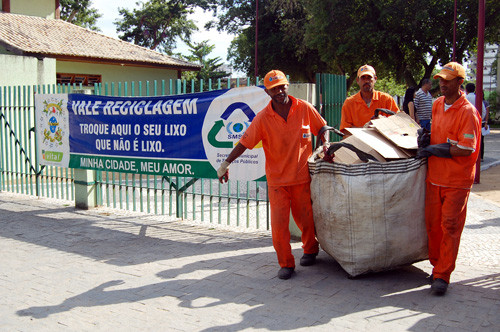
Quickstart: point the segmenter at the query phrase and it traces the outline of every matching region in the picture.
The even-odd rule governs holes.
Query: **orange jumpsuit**
[[[312,153],[312,135],[317,135],[321,127],[325,126],[326,122],[310,103],[290,96],[289,97],[293,102],[286,121],[272,109],[271,102],[260,112],[256,116],[239,142],[250,150],[262,140],[266,161],[265,167],[269,190],[269,197],[271,208],[271,222],[273,245],[276,251],[280,267],[295,267],[295,261],[291,251],[289,226],[290,214],[290,209],[298,227],[302,232],[302,238],[304,253],[313,254],[318,252],[319,246],[315,236],[310,190],[310,177],[307,160]]]
[[[444,97],[439,98],[432,106],[431,145],[448,142],[464,149],[468,149],[473,151],[470,156],[444,158],[433,156],[428,158],[427,184],[425,209],[426,225],[429,242],[429,259],[433,267],[433,277],[442,279],[449,283],[451,274],[454,269],[459,247],[461,234],[465,223],[467,202],[474,179],[476,168],[475,168],[479,150],[481,127],[481,121],[478,113],[474,106],[467,101],[464,94],[448,109],[444,111]]]
[[[386,93],[378,91],[374,91],[372,100],[369,107],[362,98],[360,92],[346,99],[342,107],[340,130],[353,127],[361,128],[373,117],[374,113],[377,108],[385,108],[397,113],[399,109],[392,96]]]

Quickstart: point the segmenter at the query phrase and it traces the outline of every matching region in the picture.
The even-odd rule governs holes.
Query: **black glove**
[[[449,143],[440,143],[442,144],[430,145],[426,146],[428,147],[418,149],[417,152],[416,158],[421,158],[428,157],[432,155],[439,157],[446,158],[452,158],[450,151],[451,144]]]
[[[430,145],[430,131],[424,128],[421,128],[417,130],[418,136],[417,141],[419,149],[420,148],[424,148]]]

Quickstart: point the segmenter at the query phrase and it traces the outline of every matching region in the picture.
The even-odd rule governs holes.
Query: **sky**
[[[223,63],[228,63],[227,58],[227,50],[234,36],[226,33],[220,33],[213,29],[209,31],[205,31],[203,27],[206,22],[212,19],[211,12],[204,12],[200,8],[188,18],[193,20],[198,27],[199,31],[193,34],[191,40],[197,43],[201,42],[205,40],[209,40],[209,44],[215,45],[214,50],[209,54],[209,58],[221,57]],[[118,38],[115,25],[112,23],[119,18],[118,8],[126,8],[128,11],[139,7],[135,4],[141,0],[122,0],[118,1],[102,0],[92,0],[92,8],[97,9],[102,16],[97,20],[97,26],[101,29],[101,33],[110,37]],[[185,55],[189,54],[188,48],[183,42],[179,41],[174,52],[181,53]]]

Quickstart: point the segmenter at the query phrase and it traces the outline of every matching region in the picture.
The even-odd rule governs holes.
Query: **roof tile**
[[[178,69],[200,69],[199,65],[188,62],[139,46],[117,39],[112,38],[101,34],[58,19],[47,19],[39,17],[14,14],[0,12],[0,43],[9,46],[26,55],[38,54],[54,58],[63,57],[70,57],[87,58],[91,61],[117,61],[173,67],[181,67]]]

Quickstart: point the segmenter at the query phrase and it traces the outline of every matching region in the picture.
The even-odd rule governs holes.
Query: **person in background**
[[[465,87],[466,95],[467,100],[473,105],[475,106],[476,104],[475,85],[474,83],[467,83]],[[481,115],[482,122],[482,126],[483,128],[487,127],[488,119],[488,111],[483,101]],[[482,134],[481,136],[480,155],[482,161],[484,158],[484,137]]]
[[[414,102],[416,110],[416,120],[422,128],[424,128],[430,131],[431,127],[432,109],[433,100],[430,91],[432,87],[432,83],[430,79],[424,78],[421,83],[421,88],[417,91],[415,95]]]
[[[297,226],[301,230],[304,254],[300,260],[300,265],[305,266],[314,265],[319,249],[319,245],[315,235],[311,197],[310,184],[311,180],[307,160],[312,155],[312,135],[318,135],[322,128],[326,126],[326,122],[311,104],[305,101],[288,95],[288,81],[284,73],[278,70],[271,70],[264,78],[265,91],[271,98],[269,104],[261,111],[255,117],[239,142],[221,165],[217,172],[220,182],[227,181],[229,174],[228,169],[230,164],[247,149],[253,149],[261,140],[266,159],[265,167],[268,186],[268,191],[271,210],[271,224],[273,245],[276,251],[280,268],[277,276],[281,279],[289,279],[293,274],[295,267],[295,261],[291,251],[289,226],[290,216],[290,209]],[[326,134],[321,138],[326,142]]]
[[[356,81],[360,88],[360,91],[356,94],[346,99],[342,107],[340,129],[342,132],[347,133],[344,128],[359,127],[357,128],[363,127],[366,123],[370,121],[373,116],[376,109],[381,108],[387,109],[396,113],[399,112],[399,108],[393,98],[389,94],[374,90],[374,86],[377,80],[375,69],[371,66],[365,64],[358,69]]]
[[[415,114],[414,98],[415,92],[415,87],[410,87],[406,90],[403,103],[403,111],[409,115],[412,119],[416,121]]]
[[[428,239],[429,259],[433,269],[430,279],[432,292],[437,295],[445,295],[450,281],[450,276],[455,267],[461,235],[465,223],[469,193],[474,180],[476,169],[476,161],[479,153],[480,117],[474,106],[465,98],[465,94],[460,91],[460,86],[463,82],[465,77],[465,70],[463,66],[455,62],[449,62],[433,79],[439,79],[439,85],[442,96],[435,101],[432,108],[432,122],[429,145],[419,145],[416,156],[420,158],[428,157],[425,205],[425,216]],[[419,142],[423,142],[423,138],[419,136]],[[425,135],[430,134],[421,132]]]

